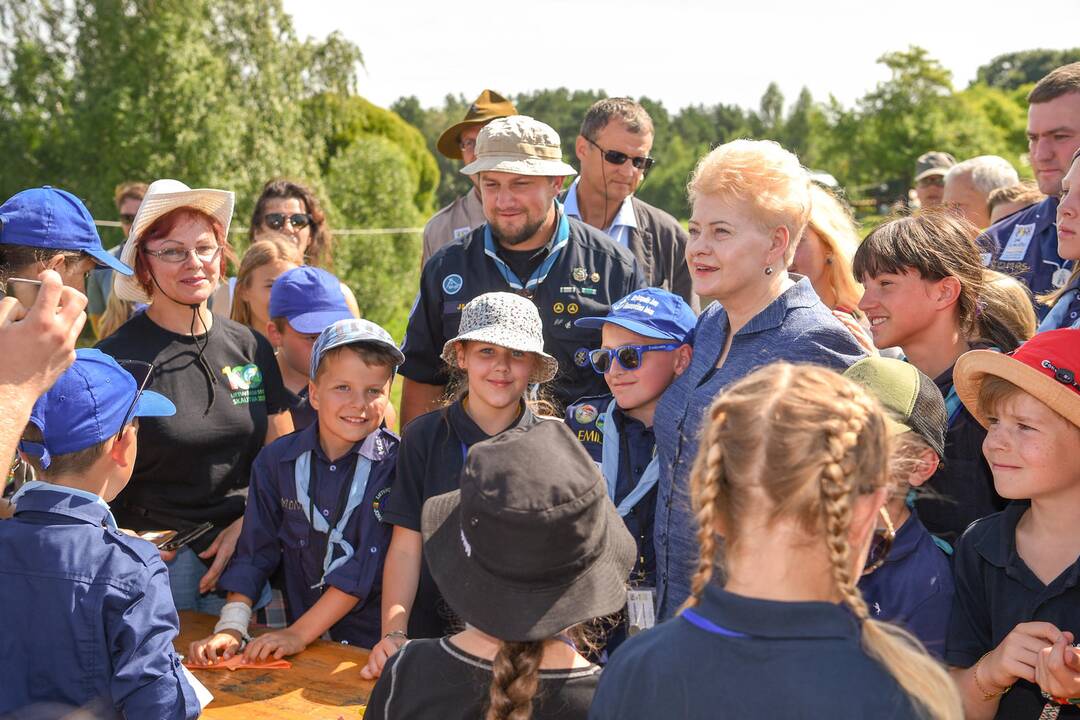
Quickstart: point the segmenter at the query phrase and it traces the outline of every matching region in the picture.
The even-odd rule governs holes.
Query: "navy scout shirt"
[[[14,518],[0,523],[0,716],[32,703],[53,702],[79,707],[95,701],[110,705],[128,718],[194,719],[201,709],[172,646],[178,631],[178,617],[172,600],[166,567],[152,543],[103,526],[109,511],[105,505],[67,493],[37,488],[20,497]]]
[[[562,408],[578,398],[607,392],[603,379],[588,364],[587,350],[601,345],[600,330],[576,327],[573,322],[580,317],[605,317],[612,303],[644,285],[644,279],[633,255],[598,230],[565,215],[557,203],[558,223],[554,236],[543,252],[543,262],[534,268],[533,280],[517,276],[509,265],[523,266],[493,240],[488,225],[479,227],[459,243],[453,243],[439,250],[424,266],[417,301],[411,313],[402,350],[406,359],[399,372],[415,382],[443,386],[448,381],[441,355],[445,343],[457,335],[463,306],[473,298],[492,291],[525,293],[536,304],[542,321],[545,349],[559,361],[559,373],[550,385],[555,399]]]
[[[459,400],[448,406],[422,415],[409,424],[403,432],[396,479],[388,502],[383,505],[384,521],[420,533],[422,508],[426,499],[459,489],[459,478],[468,448],[476,443],[491,438],[468,415]],[[458,629],[454,614],[442,597],[425,561],[422,565],[417,592],[410,615],[407,632],[410,638],[441,637]],[[540,420],[522,403],[521,412],[512,427],[529,427]]]
[[[350,559],[326,575],[325,584],[359,598],[360,602],[330,629],[331,639],[370,648],[380,640],[382,568],[392,529],[382,518],[382,505],[387,501],[394,478],[399,439],[386,429],[377,429],[339,459],[328,459],[319,444],[317,423],[304,430],[279,438],[261,451],[253,466],[249,496],[236,553],[218,584],[219,588],[255,599],[280,562],[283,566],[287,617],[291,625],[317,602],[323,593],[320,583],[329,534],[316,531],[296,496],[295,463],[305,451],[311,451],[313,477],[308,490],[316,512],[320,512],[332,527],[342,511],[359,455],[371,460],[372,466],[363,499],[345,526],[344,538],[355,550]],[[336,549],[334,560],[342,553]]]
[[[626,640],[606,666],[589,713],[590,720],[679,717],[688,720],[712,720],[728,718],[828,718],[832,720],[919,717],[905,693],[889,673],[861,648],[859,624],[845,607],[827,602],[781,602],[738,596],[710,583],[696,608]]]
[[[1055,272],[1067,268],[1071,265],[1058,255],[1056,216],[1058,197],[1049,197],[1041,202],[1010,215],[987,229],[982,237],[989,239],[994,247],[989,265],[992,269],[1015,277],[1029,287],[1034,295],[1045,293],[1063,285],[1068,276],[1068,272],[1058,275],[1059,282],[1054,282]],[[1034,309],[1041,320],[1049,309],[1037,303]]]
[[[612,414],[619,429],[620,446],[618,473],[613,501],[617,505],[634,489],[654,456],[655,440],[652,428],[626,414],[617,406]],[[630,584],[655,587],[656,560],[652,534],[656,505],[657,487],[653,487],[622,519],[637,543],[638,558],[630,575]],[[565,421],[600,468],[603,457],[603,417],[615,399],[609,396],[583,398],[567,408]]]
[[[957,545],[954,560],[956,591],[949,625],[945,659],[949,665],[964,668],[973,666],[982,655],[998,646],[1017,624],[1035,621],[1051,623],[1060,630],[1080,634],[1080,558],[1047,585],[1036,576],[1019,555],[1016,548],[1016,527],[1021,518],[1030,508],[1029,502],[1012,502],[1004,511],[979,520],[968,528]],[[1045,704],[1038,686],[1020,679],[1001,699],[996,717],[1011,720],[1037,719]],[[1068,705],[1062,708],[1060,718],[1080,717],[1080,709]]]

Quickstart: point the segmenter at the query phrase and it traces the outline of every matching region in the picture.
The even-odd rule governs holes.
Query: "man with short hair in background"
[[[633,196],[655,160],[650,155],[654,138],[654,126],[648,113],[640,104],[629,98],[607,98],[594,103],[587,112],[575,143],[575,152],[580,164],[580,173],[564,195],[565,213],[602,231],[634,255],[649,286],[662,288],[681,296],[697,311],[698,302],[692,291],[685,253],[689,236],[673,216]]]
[[[92,270],[86,281],[86,293],[88,301],[86,311],[96,337],[99,336],[100,323],[106,309],[108,299],[112,289],[113,271],[105,267]],[[120,227],[124,240],[128,236],[133,221],[148,187],[146,183],[138,182],[123,182],[116,187],[114,193],[114,201],[119,217]],[[123,241],[109,251],[118,258],[124,245]]]
[[[444,131],[437,142],[437,150],[448,159],[461,160],[466,166],[475,160],[475,143],[480,130],[492,120],[517,114],[515,107],[510,101],[495,91],[485,89],[469,108],[463,120]],[[421,269],[436,251],[445,245],[468,236],[472,230],[486,222],[475,178],[470,176],[473,186],[468,192],[437,212],[424,227]]]
[[[916,160],[915,181],[915,191],[921,208],[926,209],[942,204],[944,195],[944,178],[949,168],[956,164],[955,158],[947,152],[932,151],[923,154]]]
[[[992,155],[982,155],[962,161],[948,170],[945,176],[943,203],[954,208],[980,230],[990,226],[988,203],[989,194],[994,190],[1016,184],[1019,180],[1018,174],[1014,167],[1004,158]]]

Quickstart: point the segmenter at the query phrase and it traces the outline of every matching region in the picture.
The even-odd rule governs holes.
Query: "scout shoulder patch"
[[[463,288],[463,278],[458,274],[452,274],[445,276],[442,282],[442,290],[448,295],[455,295]]]
[[[599,414],[597,409],[594,405],[588,404],[583,404],[575,409],[574,414],[575,421],[580,424],[585,425],[594,423]]]

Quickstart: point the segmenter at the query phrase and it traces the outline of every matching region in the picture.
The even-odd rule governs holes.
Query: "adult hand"
[[[361,677],[366,680],[374,680],[379,678],[388,659],[398,652],[406,640],[396,637],[385,637],[370,650],[368,663],[361,671]]]
[[[299,635],[291,628],[284,629],[263,634],[248,643],[243,654],[246,662],[260,662],[272,658],[279,659],[302,652],[308,646]]]
[[[1043,691],[1055,697],[1064,698],[1073,698],[1080,697],[1080,653],[1072,645],[1073,637],[1071,632],[1063,632],[1051,647],[1044,648],[1039,652],[1036,667],[1036,682]]]
[[[199,593],[206,593],[215,589],[218,580],[235,551],[236,546],[242,527],[242,516],[226,527],[215,539],[209,548],[198,556],[204,560],[214,558],[208,570],[200,580],[199,587]]]
[[[870,355],[874,356],[878,355],[878,351],[873,342],[872,336],[868,332],[853,316],[848,313],[838,310],[832,310],[833,315],[842,322],[862,348]]]
[[[226,660],[233,656],[240,647],[241,639],[236,631],[226,630],[197,641],[193,641],[189,646],[188,660],[198,665],[212,665],[219,660]]]
[[[978,670],[981,687],[991,692],[1011,687],[1019,678],[1036,683],[1036,669],[1040,652],[1047,648],[1051,648],[1063,633],[1051,623],[1041,622],[1019,623],[1002,641],[994,650],[985,657]]]

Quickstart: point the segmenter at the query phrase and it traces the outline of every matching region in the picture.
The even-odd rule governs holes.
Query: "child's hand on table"
[[[241,645],[241,639],[238,632],[232,631],[223,631],[212,635],[204,639],[192,642],[189,647],[188,658],[189,662],[200,665],[211,665],[221,660],[226,660],[236,654]]]
[[[242,653],[246,662],[259,662],[270,659],[281,659],[288,655],[298,654],[307,648],[307,644],[300,635],[291,628],[283,629],[263,634],[248,643]]]

